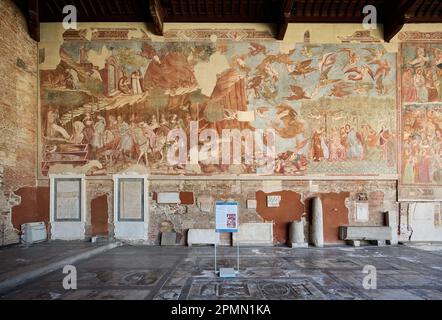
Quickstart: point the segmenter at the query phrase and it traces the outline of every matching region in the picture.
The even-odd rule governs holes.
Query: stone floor
[[[153,299],[157,300],[170,299],[195,300],[214,299],[233,299],[237,300],[258,299],[303,299],[307,300],[384,299],[410,299],[414,300],[429,299],[442,299],[442,247],[424,250],[411,246],[362,247],[358,248],[348,247],[293,249],[283,247],[263,248],[240,248],[240,275],[233,279],[221,279],[214,274],[214,264],[213,247],[155,247],[126,245],[111,250],[76,264],[78,275],[78,290],[65,291],[61,286],[64,275],[61,270],[44,276],[5,294],[0,299]],[[363,288],[363,268],[367,265],[375,266],[377,271],[377,290],[367,290]],[[236,264],[235,248],[219,248],[218,266],[230,267]]]
[[[1,282],[9,278],[35,269],[66,258],[86,252],[94,248],[107,244],[107,241],[101,241],[94,244],[86,241],[51,241],[32,245],[27,245],[23,244],[5,247],[0,247],[0,282]]]

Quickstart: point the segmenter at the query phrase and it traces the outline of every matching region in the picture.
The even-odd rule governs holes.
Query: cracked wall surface
[[[0,245],[18,242],[18,235],[11,222],[11,207],[20,203],[20,196],[14,194],[15,190],[25,186],[36,186],[36,169],[37,93],[37,44],[29,36],[26,21],[21,12],[11,0],[0,1],[0,55],[2,59],[0,65],[0,127],[0,212],[1,216],[0,229]]]

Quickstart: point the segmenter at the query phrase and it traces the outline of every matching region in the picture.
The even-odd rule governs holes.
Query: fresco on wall
[[[349,176],[360,175],[396,175],[396,85],[395,54],[386,52],[380,44],[329,44],[325,45],[297,44],[287,48],[275,41],[155,42],[148,40],[71,40],[66,38],[61,47],[44,49],[59,50],[60,62],[55,68],[40,70],[41,91],[40,108],[41,136],[41,172],[44,176],[54,164],[81,166],[94,163],[88,174],[101,175],[119,172],[134,164],[146,165],[152,174],[259,174],[260,159],[254,158],[252,162],[235,165],[201,161],[196,165],[171,165],[167,161],[166,152],[175,142],[167,139],[169,131],[179,127],[189,134],[191,122],[197,123],[199,132],[210,127],[220,133],[225,129],[254,130],[272,128],[276,134],[276,160],[271,174],[301,176],[316,175]]]
[[[402,112],[402,185],[435,185],[442,184],[442,164],[441,160],[442,150],[442,44],[426,43],[404,43],[401,48]]]

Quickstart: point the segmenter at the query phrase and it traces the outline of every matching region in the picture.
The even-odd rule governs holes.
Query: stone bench
[[[383,245],[388,241],[392,241],[392,232],[391,227],[385,226],[341,226],[339,229],[339,238],[342,240],[351,241],[354,246],[360,246],[360,242],[365,240],[370,241],[376,241],[378,246]]]
[[[254,246],[273,246],[273,223],[243,223],[239,225],[238,232],[233,233],[233,245],[237,245],[239,242],[239,245]]]
[[[187,235],[187,243],[189,247],[195,244],[204,245],[212,245],[219,244],[219,233],[216,233],[214,229],[189,229]]]

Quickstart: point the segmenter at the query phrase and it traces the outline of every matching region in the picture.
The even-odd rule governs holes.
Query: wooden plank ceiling
[[[62,22],[64,17],[62,10],[65,5],[73,5],[77,8],[78,22],[143,22],[154,23],[156,33],[162,34],[164,22],[213,22],[236,23],[254,22],[273,23],[277,25],[275,37],[279,39],[283,39],[288,23],[303,23],[310,22],[333,23],[361,23],[364,16],[362,10],[365,5],[374,5],[378,11],[378,23],[384,23],[384,37],[387,42],[401,29],[404,23],[442,23],[442,0],[14,0],[27,15],[30,34],[35,40],[39,41],[39,22]]]

